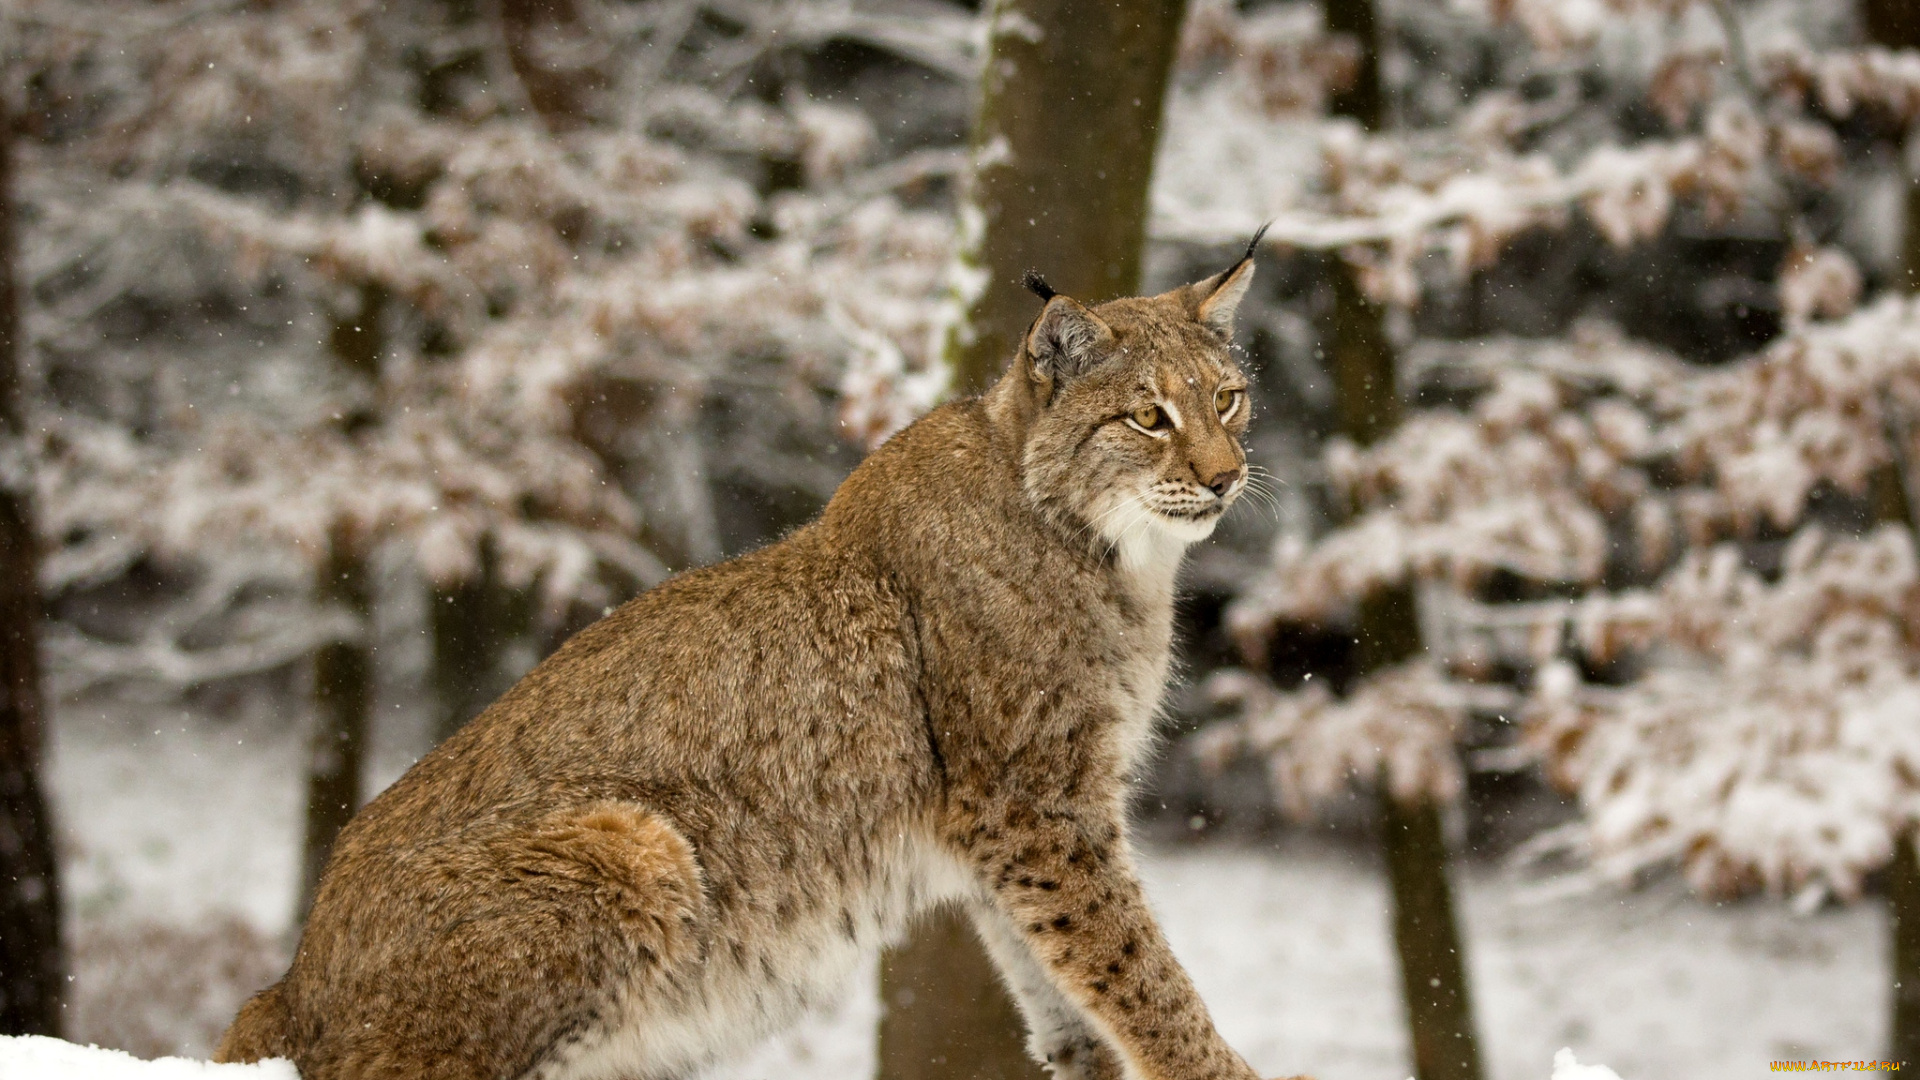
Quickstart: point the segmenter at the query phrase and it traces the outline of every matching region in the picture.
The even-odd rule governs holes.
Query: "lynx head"
[[[1090,307],[1055,293],[1032,274],[1027,285],[1045,299],[1045,306],[1028,331],[1021,353],[995,393],[1021,397],[1026,424],[1022,461],[1022,485],[1040,507],[1110,544],[1125,560],[1178,549],[1207,536],[1247,483],[1246,459],[1241,443],[1249,418],[1247,381],[1231,355],[1233,316],[1253,277],[1257,234],[1239,263],[1216,275],[1156,296],[1120,299]]]

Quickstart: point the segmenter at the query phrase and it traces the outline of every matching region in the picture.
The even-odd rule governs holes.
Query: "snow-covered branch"
[[[1657,497],[1646,468],[1661,449],[1654,407],[1659,393],[1685,379],[1685,365],[1662,352],[1628,342],[1601,324],[1590,324],[1572,342],[1494,343],[1479,352],[1489,386],[1466,413],[1440,410],[1418,413],[1382,444],[1363,450],[1336,438],[1325,455],[1330,482],[1355,512],[1351,522],[1309,546],[1296,537],[1282,537],[1269,570],[1251,583],[1228,611],[1228,625],[1243,642],[1257,642],[1275,621],[1322,619],[1378,589],[1417,579],[1443,581],[1466,591],[1497,570],[1538,582],[1591,584],[1608,566],[1610,521],[1643,514]],[[1655,529],[1649,529],[1643,555],[1656,561],[1666,555]]]
[[[1431,662],[1415,661],[1372,675],[1346,697],[1337,697],[1320,684],[1282,693],[1262,677],[1234,669],[1215,675],[1206,688],[1216,702],[1236,706],[1237,717],[1211,725],[1196,737],[1195,751],[1203,765],[1216,772],[1243,755],[1265,761],[1280,805],[1294,818],[1310,819],[1318,808],[1347,791],[1352,784],[1380,785],[1405,804],[1454,802],[1464,791],[1464,775],[1455,743],[1473,708],[1500,708],[1512,704],[1512,695],[1497,687],[1480,687],[1451,680]]]
[[[1920,582],[1909,532],[1888,526],[1863,539],[1834,538],[1809,528],[1790,547],[1779,581],[1770,584],[1742,566],[1737,550],[1725,547],[1689,556],[1654,592],[1599,599],[1581,617],[1581,638],[1597,656],[1633,644],[1658,643],[1673,651],[1629,686],[1589,686],[1566,661],[1542,671],[1531,705],[1527,738],[1556,779],[1578,795],[1589,824],[1588,841],[1597,870],[1622,881],[1665,863],[1678,862],[1698,892],[1725,897],[1760,887],[1777,894],[1827,890],[1850,900],[1920,818],[1920,682],[1912,630],[1920,613]]]

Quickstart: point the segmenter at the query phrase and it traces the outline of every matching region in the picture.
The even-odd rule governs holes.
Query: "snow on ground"
[[[241,916],[265,931],[285,926],[294,901],[298,851],[289,839],[298,835],[303,789],[293,778],[303,756],[302,738],[288,727],[255,720],[214,726],[174,708],[146,719],[108,713],[56,718],[51,758],[68,903],[83,919],[139,918],[170,923],[194,923],[219,910]]]
[[[82,1047],[55,1039],[30,1036],[24,1038],[0,1036],[0,1064],[9,1080],[219,1080],[299,1080],[290,1063],[280,1059],[249,1065],[217,1065],[174,1057],[145,1062],[119,1051]],[[1552,1080],[1620,1080],[1616,1073],[1604,1066],[1580,1065],[1570,1049],[1562,1048],[1555,1056]]]
[[[1464,876],[1463,922],[1480,1019],[1482,1052],[1494,1080],[1537,1076],[1559,1047],[1571,1047],[1579,1059],[1604,1062],[1626,1077],[1686,1076],[1698,1080],[1753,1078],[1774,1058],[1875,1058],[1884,1043],[1884,924],[1879,910],[1869,906],[1802,917],[1775,905],[1704,906],[1670,884],[1639,893],[1536,902],[1503,873],[1472,866]],[[1185,960],[1226,1038],[1268,1076],[1303,1070],[1326,1080],[1403,1077],[1407,1070],[1382,878],[1363,853],[1296,840],[1263,850],[1218,846],[1155,853],[1144,868],[1148,886],[1176,952]]]
[[[1581,1064],[1570,1048],[1563,1047],[1554,1056],[1552,1080],[1621,1080],[1612,1069],[1602,1065]]]
[[[49,1037],[0,1037],[0,1074],[11,1080],[299,1080],[291,1064],[280,1060],[248,1065],[218,1065],[174,1057],[145,1062],[122,1052],[79,1046]]]
[[[215,722],[175,710],[139,718],[69,707],[56,720],[49,770],[70,872],[67,896],[80,942],[72,1036],[146,1053],[206,1054],[239,1000],[284,964],[284,933],[292,900],[303,740],[268,719]],[[1537,1080],[1562,1046],[1584,1061],[1605,1062],[1628,1079],[1684,1075],[1699,1080],[1756,1078],[1776,1058],[1847,1060],[1877,1057],[1885,1038],[1884,916],[1873,903],[1802,917],[1772,903],[1706,906],[1667,883],[1636,893],[1541,900],[1496,868],[1473,866],[1464,875],[1463,913],[1491,1080]],[[1400,1080],[1408,1074],[1381,879],[1369,850],[1294,834],[1269,844],[1219,840],[1148,850],[1143,870],[1150,896],[1226,1036],[1266,1075],[1312,1074],[1323,1080]],[[847,1080],[873,1072],[876,980],[868,973],[834,1012],[713,1073],[709,1080]],[[167,953],[210,941],[230,951],[185,984]],[[376,776],[390,782],[417,751],[390,733],[376,749]],[[180,997],[131,1022],[121,1014],[154,997]],[[162,940],[157,961],[137,964],[125,954]]]

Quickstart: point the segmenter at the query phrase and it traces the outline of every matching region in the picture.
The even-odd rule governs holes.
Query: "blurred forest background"
[[[205,1054],[241,999],[279,974],[331,837],[361,803],[579,627],[670,574],[759,546],[814,515],[865,451],[944,398],[990,382],[1037,305],[1016,283],[1028,268],[1084,300],[1162,289],[1219,270],[1270,220],[1239,336],[1257,410],[1248,450],[1268,487],[1190,555],[1168,740],[1138,800],[1150,890],[1228,1036],[1264,1071],[1451,1080],[1536,1075],[1564,1043],[1632,1075],[1748,1076],[1776,1057],[1920,1059],[1920,464],[1920,4],[1890,0],[8,0],[0,26],[0,974],[0,1032],[43,1031],[147,1054]],[[887,959],[847,1006],[725,1076],[1038,1077],[967,931],[937,920]]]

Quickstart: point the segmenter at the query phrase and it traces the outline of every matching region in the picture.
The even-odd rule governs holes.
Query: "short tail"
[[[281,984],[276,984],[250,998],[243,1006],[223,1037],[213,1060],[222,1063],[247,1063],[272,1058],[286,1058],[292,1055],[290,1032],[291,1017],[286,1005]]]

